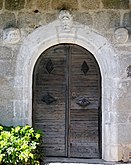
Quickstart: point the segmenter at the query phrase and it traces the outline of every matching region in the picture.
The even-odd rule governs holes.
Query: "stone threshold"
[[[117,162],[108,162],[101,159],[87,159],[71,158],[55,157],[48,157],[45,159],[45,163],[41,163],[41,165],[124,165],[122,164],[127,165],[125,164],[130,165],[131,165],[131,161],[130,163],[128,162],[129,163]]]

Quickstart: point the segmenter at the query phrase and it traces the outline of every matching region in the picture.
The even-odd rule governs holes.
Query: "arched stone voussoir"
[[[116,54],[110,44],[105,38],[94,31],[89,29],[89,27],[82,25],[74,24],[71,30],[72,31],[67,32],[63,31],[61,27],[60,22],[57,20],[47,25],[40,27],[35,30],[30,34],[27,37],[23,42],[23,44],[20,49],[18,57],[18,61],[16,71],[17,73],[17,69],[20,67],[19,62],[21,62],[23,67],[23,60],[26,61],[27,62],[31,61],[32,58],[34,60],[33,61],[38,58],[43,51],[52,46],[61,43],[71,43],[79,45],[85,48],[92,53],[95,57],[101,69],[101,72],[105,72],[106,69],[108,72],[107,65],[109,69],[110,71],[107,73],[111,73],[113,70],[112,63],[114,67],[115,59]],[[105,62],[105,66],[103,69],[103,66]],[[108,61],[110,65],[108,66]],[[28,51],[28,56],[27,54]],[[28,59],[26,60],[23,59]]]

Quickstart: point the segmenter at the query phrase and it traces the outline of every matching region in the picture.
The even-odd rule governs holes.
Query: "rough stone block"
[[[118,139],[118,143],[121,144],[131,144],[131,124],[119,124],[118,127],[118,136],[119,134]]]
[[[82,8],[86,10],[90,9],[95,10],[93,9],[98,9],[100,6],[100,0],[81,0],[80,3]]]
[[[40,9],[45,10],[49,10],[50,8],[50,0],[43,0],[45,1],[41,0],[37,0],[37,9],[39,10]]]
[[[19,27],[24,28],[35,28],[39,26],[41,15],[40,17],[40,13],[33,13],[35,12],[31,13],[25,13],[21,12],[23,13],[19,13],[18,19],[18,23]]]
[[[18,57],[20,46],[22,45],[18,44],[14,46],[12,50],[12,54],[13,60],[17,60],[17,55]],[[27,34],[26,32],[26,36],[27,38]],[[22,32],[21,31],[21,33],[22,33]]]
[[[5,100],[9,99],[13,99],[14,97],[14,90],[9,84],[7,81],[7,79],[6,81],[3,77],[3,79],[0,80],[0,101],[4,99]],[[2,78],[2,76],[0,77]]]
[[[19,126],[17,125],[21,126],[24,126],[25,124],[24,123],[24,119],[19,118],[15,118],[14,121],[13,127],[14,126]]]
[[[15,121],[15,125],[22,125],[29,124],[29,122],[25,123],[24,121],[27,120],[28,116],[29,118],[29,112],[27,108],[27,104],[26,100],[15,100],[14,103],[14,113]]]
[[[129,13],[125,13],[123,17],[123,26],[126,27],[131,27],[131,12],[127,12]]]
[[[2,9],[3,5],[3,0],[0,0],[0,11]]]
[[[35,9],[33,10],[37,9],[36,2],[36,0],[26,0],[25,8],[28,9]]]
[[[0,75],[7,76],[14,76],[15,72],[15,66],[13,61],[9,60],[0,60],[0,66],[1,70]]]
[[[15,118],[22,118],[24,113],[23,111],[23,107],[21,103],[21,101],[14,101],[14,114]]]
[[[58,18],[56,17],[58,17],[56,13],[50,14],[52,13],[47,13],[46,16],[46,23],[48,23],[52,22]]]
[[[101,12],[96,12],[94,15],[94,28],[100,30],[100,31],[104,31],[108,29],[115,28],[120,26],[120,16],[119,12],[111,11],[99,11]]]
[[[76,0],[52,0],[51,5],[52,9],[59,10],[63,9],[70,10],[68,9],[77,10],[78,8],[78,1]]]
[[[74,15],[73,20],[82,24],[89,25],[87,26],[92,26],[93,23],[91,15],[88,13],[87,13],[83,12],[85,13],[73,12],[73,17]]]
[[[108,31],[109,32],[105,31],[106,32],[105,35],[103,31],[102,34],[102,35],[106,37],[110,43],[114,44],[115,40],[114,35],[114,30],[113,32],[111,31],[112,32]]]
[[[127,45],[117,45],[116,47],[118,51],[122,52],[122,55],[125,51],[128,55],[131,51],[131,46]]]
[[[2,124],[8,126],[13,125],[14,114],[13,111],[14,113],[13,108],[13,102],[9,101],[7,101],[5,105],[0,105],[0,124]]]
[[[5,0],[5,8],[8,10],[18,10],[23,9],[25,4],[25,0]]]
[[[111,123],[116,124],[120,123],[118,124],[123,123],[127,123],[128,122],[127,118],[128,120],[129,113],[127,112],[128,113],[122,112],[112,112],[111,115]]]
[[[116,104],[117,106],[117,111],[120,111],[118,112],[122,111],[128,113],[130,113],[131,105],[131,97],[124,97],[122,98],[123,97],[119,98],[119,99]]]
[[[7,47],[0,47],[0,51],[1,49],[0,54],[0,60],[7,60],[12,59],[12,49]]]
[[[125,9],[129,8],[129,6],[128,2],[129,4],[128,0],[102,0],[102,1],[104,8],[109,9],[107,8],[116,9]]]
[[[124,56],[122,55],[120,55],[120,67],[121,65],[120,70],[120,74],[121,74],[123,78],[128,78],[128,74],[127,70],[129,66],[131,63],[131,55],[129,54]]]
[[[6,28],[11,27],[15,27],[16,25],[15,15],[11,13],[2,13],[4,14],[0,14],[0,28]]]
[[[16,100],[14,102],[14,114],[15,118],[22,118],[29,117],[29,113],[28,115],[29,112],[26,111],[28,111],[27,108],[27,102],[26,101]]]
[[[30,119],[24,119],[24,125],[31,125],[30,121],[28,120]]]

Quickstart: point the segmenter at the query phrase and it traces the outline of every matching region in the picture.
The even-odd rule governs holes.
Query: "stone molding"
[[[23,125],[28,124],[32,125],[32,81],[33,70],[37,60],[42,52],[54,45],[64,43],[68,43],[75,44],[81,46],[91,52],[94,56],[100,68],[102,79],[102,159],[109,161],[118,161],[118,143],[116,138],[112,139],[112,132],[116,132],[116,127],[113,126],[109,117],[110,111],[115,112],[117,108],[117,99],[116,94],[118,89],[119,77],[119,62],[117,56],[109,42],[102,36],[92,30],[90,30],[88,26],[83,25],[79,24],[73,24],[71,30],[67,32],[61,29],[61,21],[57,20],[49,24],[38,28],[28,35],[21,46],[16,63],[17,64],[15,72],[15,76],[18,78],[20,75],[23,79],[23,84],[21,93],[23,100],[20,100],[22,106],[26,101],[26,110],[23,111],[28,111],[28,117],[23,116]],[[17,89],[21,88],[21,85],[16,87],[16,94],[21,92]],[[19,119],[15,119],[17,124],[18,122]],[[27,90],[27,94],[24,93],[25,90]],[[108,117],[108,123],[105,121]]]

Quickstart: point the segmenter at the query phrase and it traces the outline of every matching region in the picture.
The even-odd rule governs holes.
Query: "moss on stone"
[[[91,9],[91,10],[96,9],[98,9],[100,6],[100,0],[81,0],[80,3],[82,8],[86,10]]]
[[[118,9],[127,9],[129,7],[128,4],[129,3],[128,0],[102,0],[102,2],[104,6],[104,8],[109,9],[107,8]]]
[[[76,0],[52,0],[52,1],[51,5],[52,9],[58,10],[65,9],[70,10],[68,9],[77,10],[78,8],[78,1]]]
[[[25,0],[5,0],[5,8],[8,10],[18,10],[23,9],[25,4]]]
[[[3,5],[3,0],[0,0],[0,9],[2,9]]]
[[[28,9],[36,9],[36,5],[35,0],[26,0],[26,3],[25,8]]]
[[[50,0],[37,0],[37,9],[48,10],[50,9]]]

